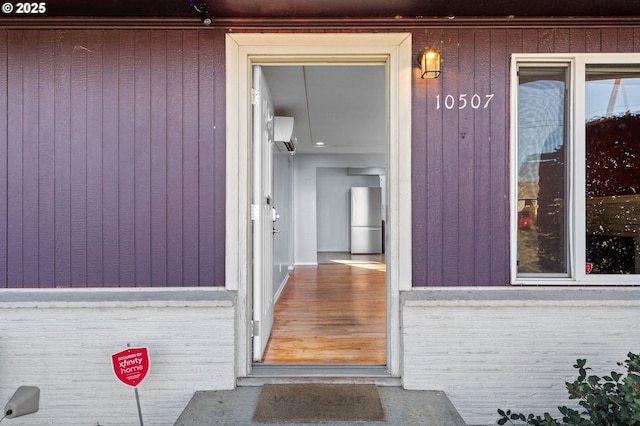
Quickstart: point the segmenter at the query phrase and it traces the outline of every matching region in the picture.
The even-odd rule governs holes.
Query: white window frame
[[[587,65],[596,64],[640,64],[640,53],[563,53],[561,54],[513,54],[511,58],[510,85],[510,233],[511,246],[510,251],[511,283],[515,285],[640,285],[640,274],[598,274],[590,275],[586,273],[586,211],[585,180],[586,176],[585,163],[585,73]],[[552,276],[548,274],[517,274],[517,240],[518,160],[518,70],[520,65],[537,66],[569,65],[567,124],[569,128],[567,132],[567,185],[566,204],[567,208],[568,276]]]

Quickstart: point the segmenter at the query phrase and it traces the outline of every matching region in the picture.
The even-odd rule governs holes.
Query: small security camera
[[[212,20],[208,13],[202,13],[201,11],[200,18],[201,20],[204,25],[209,26],[212,24]]]
[[[207,3],[203,2],[201,2],[196,4],[192,3],[193,7],[199,12],[199,15],[201,20],[204,25],[209,26],[212,24],[212,19],[209,13]]]

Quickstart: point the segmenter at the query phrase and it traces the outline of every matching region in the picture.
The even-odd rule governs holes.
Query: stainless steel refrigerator
[[[381,187],[351,187],[351,254],[377,254],[382,253],[382,218],[381,211],[382,207],[381,198]]]

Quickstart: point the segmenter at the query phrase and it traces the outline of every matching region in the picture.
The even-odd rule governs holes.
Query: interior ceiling
[[[493,0],[285,0],[106,0],[97,1],[77,0],[56,0],[47,3],[47,15],[55,17],[71,16],[120,17],[197,17],[191,3],[206,2],[213,18],[316,18],[349,18],[444,17],[448,16],[465,17],[502,17],[506,16],[525,17],[556,16],[640,16],[640,0],[539,0],[535,1]]]
[[[262,66],[267,80],[277,115],[294,117],[294,129],[293,136],[297,141],[297,153],[384,153],[386,136],[385,113],[385,70],[383,66],[316,66]],[[325,142],[325,147],[313,146],[318,141]]]

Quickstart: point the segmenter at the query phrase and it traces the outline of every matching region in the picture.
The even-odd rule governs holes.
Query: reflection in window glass
[[[565,223],[566,219],[566,180],[565,176],[566,102],[567,67],[532,67],[519,68],[518,95],[518,233],[517,241],[518,273],[542,273],[558,275],[566,274],[568,270]]]
[[[587,66],[585,95],[586,127],[586,248],[587,272],[593,274],[631,274],[640,273],[640,86],[640,66],[606,66]]]

